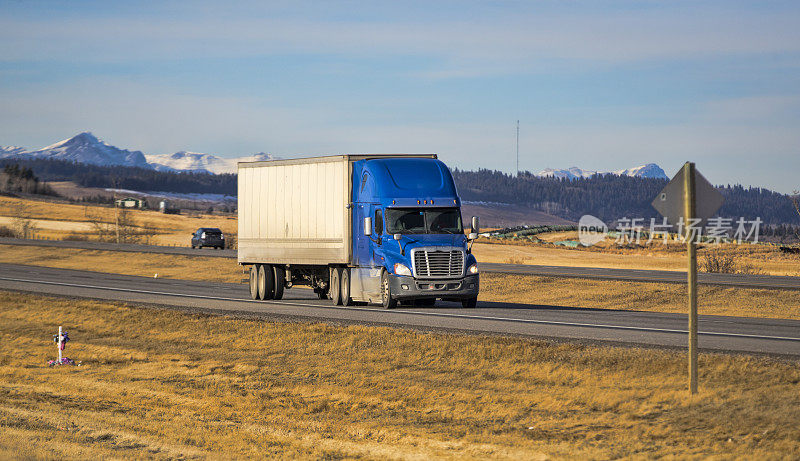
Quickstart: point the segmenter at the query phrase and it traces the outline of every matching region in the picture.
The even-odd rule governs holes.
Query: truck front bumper
[[[389,275],[389,281],[393,298],[400,300],[407,299],[441,298],[446,299],[467,299],[477,297],[479,290],[479,274],[475,274],[466,276],[460,279],[424,280],[406,276]]]

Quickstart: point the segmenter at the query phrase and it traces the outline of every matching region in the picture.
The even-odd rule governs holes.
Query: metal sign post
[[[701,228],[703,221],[713,216],[725,200],[722,194],[700,174],[696,171],[694,163],[687,162],[652,202],[652,206],[674,226],[682,223],[687,246],[688,263],[687,272],[689,322],[689,386],[691,394],[696,394],[698,387],[698,323],[697,300],[697,278],[696,231]]]
[[[683,166],[684,180],[684,198],[685,236],[687,244],[688,264],[687,268],[689,324],[689,360],[690,394],[696,394],[698,385],[698,364],[697,337],[698,333],[697,322],[698,318],[697,309],[697,263],[695,237],[691,226],[696,214],[695,183],[695,163],[688,162]]]

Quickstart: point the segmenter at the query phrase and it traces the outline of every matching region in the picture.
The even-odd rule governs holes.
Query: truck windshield
[[[386,211],[386,219],[387,231],[391,234],[399,233],[402,234],[434,234],[443,233],[456,234],[463,233],[459,208],[429,208],[425,209],[417,208],[388,208]]]

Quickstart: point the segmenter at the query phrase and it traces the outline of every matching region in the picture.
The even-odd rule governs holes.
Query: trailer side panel
[[[350,193],[350,159],[346,156],[332,156],[323,158],[245,163],[239,163],[238,200],[239,219],[238,224],[238,262],[247,264],[258,263],[310,265],[349,264],[351,239],[350,210],[348,206]]]

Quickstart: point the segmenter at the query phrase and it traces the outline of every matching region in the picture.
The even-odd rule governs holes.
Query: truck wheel
[[[340,281],[341,275],[341,269],[335,267],[331,269],[330,279],[330,283],[329,292],[334,305],[341,305],[341,285]]]
[[[392,298],[391,287],[389,281],[388,272],[384,269],[381,275],[381,284],[382,304],[385,309],[394,309],[397,305],[397,300]]]
[[[285,269],[281,266],[273,266],[274,274],[274,295],[273,299],[278,300],[282,299],[284,293],[285,281]]]
[[[266,264],[262,266],[264,269],[265,285],[264,300],[270,300],[274,298],[275,289],[274,278],[275,277],[274,273],[273,266]]]
[[[258,270],[257,265],[252,265],[250,270],[249,281],[249,286],[251,298],[256,301],[259,297],[258,292]]]
[[[352,297],[351,299],[350,294],[350,268],[343,268],[341,271],[340,287],[341,293],[341,304],[345,306],[349,306],[353,305]]]
[[[264,266],[261,264],[257,264],[257,285],[258,287],[257,292],[259,300],[264,300],[266,292],[266,280]]]
[[[476,307],[477,303],[477,297],[473,298],[461,299],[462,308],[467,308],[471,309]]]

